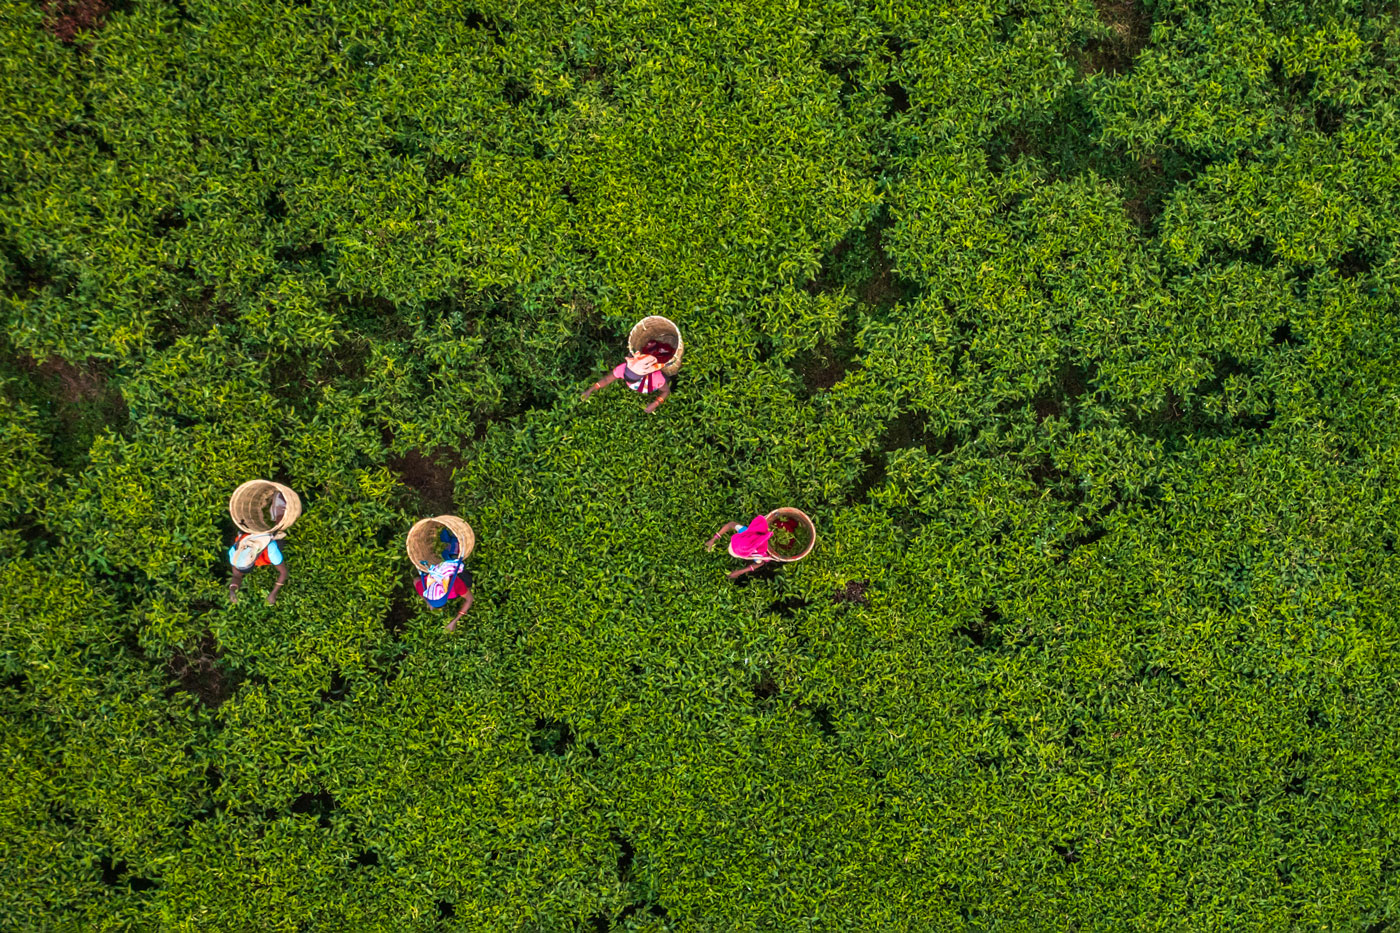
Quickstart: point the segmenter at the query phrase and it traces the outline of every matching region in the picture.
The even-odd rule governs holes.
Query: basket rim
[[[228,503],[228,511],[231,519],[240,531],[251,534],[276,533],[289,529],[301,515],[301,498],[296,492],[284,484],[271,480],[256,478],[241,483],[230,495]],[[266,529],[250,528],[234,511],[234,504],[245,491],[259,487],[270,487],[283,495],[286,505],[283,517],[270,528]]]
[[[420,518],[411,526],[405,537],[405,553],[416,570],[420,566],[412,551],[414,536],[421,528],[433,525],[450,530],[458,537],[461,552],[458,559],[465,560],[474,552],[476,540],[475,532],[470,524],[457,515],[443,515]],[[465,542],[461,533],[448,522],[459,524],[465,529]]]
[[[810,539],[807,546],[800,554],[790,557],[785,557],[775,554],[771,554],[772,559],[781,562],[797,562],[809,555],[815,547],[818,538],[814,521],[803,511],[794,507],[780,507],[769,512],[764,517],[771,523],[777,517],[785,514],[797,517],[805,524],[810,534]]]
[[[675,354],[671,360],[662,367],[662,371],[673,377],[680,368],[685,348],[683,335],[678,325],[672,320],[661,315],[648,315],[637,321],[629,331],[627,338],[627,345],[629,352],[637,352],[640,348],[637,344],[637,333],[652,324],[660,325],[664,324],[675,334],[676,340]]]

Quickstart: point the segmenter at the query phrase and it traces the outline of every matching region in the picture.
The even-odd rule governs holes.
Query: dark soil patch
[[[618,920],[622,921],[642,913],[652,918],[664,921],[669,919],[669,911],[663,906],[647,902],[641,902],[630,905],[622,910],[618,915]]]
[[[765,704],[780,692],[779,686],[771,671],[765,668],[760,672],[760,676],[754,684],[752,690],[755,701],[761,704]]]
[[[805,600],[798,597],[788,597],[770,604],[769,612],[791,620],[798,611],[808,608],[810,604]]]
[[[448,160],[436,155],[430,155],[424,170],[425,179],[430,186],[437,184],[446,178],[459,177],[470,167],[470,159],[465,158],[453,160]]]
[[[280,263],[296,267],[300,269],[321,270],[327,253],[325,245],[319,241],[307,244],[289,245],[280,246],[274,249],[274,259]]]
[[[323,704],[345,700],[349,693],[349,685],[347,680],[338,668],[332,672],[329,686],[319,692],[319,700]]]
[[[300,795],[291,803],[290,810],[293,814],[306,814],[315,815],[319,826],[328,829],[332,827],[331,816],[340,808],[332,795],[324,790],[313,793],[309,791]]]
[[[853,348],[847,346],[835,347],[823,342],[814,349],[798,355],[794,361],[794,367],[801,378],[805,396],[810,397],[820,392],[828,391],[841,381],[855,365]]]
[[[618,856],[616,862],[616,869],[618,878],[621,883],[626,884],[632,880],[632,875],[635,858],[635,848],[632,842],[617,830],[613,830],[610,835],[611,842],[618,847]]]
[[[74,44],[80,34],[96,31],[102,27],[111,8],[105,0],[43,0],[41,5],[44,13],[44,27],[64,44]]]
[[[911,106],[907,89],[898,82],[890,82],[883,88],[883,92],[889,100],[889,111],[895,114],[899,114],[907,112]]]
[[[884,236],[893,223],[887,209],[883,205],[865,226],[851,231],[829,251],[822,261],[819,272],[807,285],[808,292],[815,294],[843,287],[870,307],[885,310],[916,296],[917,287],[897,274],[894,261],[885,251]]]
[[[1304,342],[1293,331],[1291,321],[1283,321],[1271,334],[1270,341],[1272,346],[1278,347],[1285,346],[1298,346]]]
[[[530,742],[532,752],[562,757],[575,744],[576,736],[571,726],[566,722],[545,718],[540,718],[536,720]]]
[[[0,375],[15,378],[14,395],[34,406],[40,413],[45,434],[50,438],[56,464],[65,470],[76,471],[86,465],[93,440],[107,427],[121,433],[129,423],[129,415],[124,398],[112,382],[112,371],[107,365],[89,362],[76,366],[56,357],[39,362],[21,354],[9,354],[0,347]]]
[[[1372,262],[1366,250],[1358,247],[1345,254],[1337,260],[1333,267],[1339,276],[1345,279],[1352,279],[1368,273],[1372,270]]]
[[[1233,374],[1258,375],[1253,365],[1245,366],[1227,354],[1217,360],[1212,375],[1183,397],[1168,389],[1165,402],[1155,411],[1128,417],[1128,424],[1138,433],[1161,442],[1169,454],[1183,449],[1189,438],[1219,438],[1246,432],[1261,432],[1267,429],[1276,417],[1276,408],[1271,406],[1261,413],[1216,414],[1221,403],[1208,404],[1206,399],[1223,394],[1225,381]],[[1279,346],[1288,346],[1291,336],[1291,327],[1287,333],[1277,334],[1283,341]]]
[[[391,599],[389,610],[384,619],[384,626],[393,638],[398,639],[406,629],[409,620],[413,617],[415,608],[410,599],[406,590],[399,589]]]
[[[179,208],[170,208],[158,215],[153,222],[153,231],[156,237],[164,237],[172,232],[184,229],[188,224],[188,219]]]
[[[177,688],[193,694],[208,708],[217,708],[233,696],[244,678],[240,673],[226,669],[219,664],[222,654],[212,633],[207,633],[192,650],[177,649],[167,665],[168,674],[176,681]]]
[[[1314,110],[1314,122],[1320,132],[1327,136],[1333,136],[1343,125],[1346,111],[1342,109],[1325,103],[1318,103]]]
[[[124,861],[119,860],[114,863],[110,856],[103,856],[98,862],[96,866],[100,874],[100,880],[105,886],[113,887],[125,884],[132,892],[139,892],[153,889],[160,885],[159,880],[131,876],[128,864]]]
[[[1172,148],[1137,158],[1121,148],[1104,148],[1100,142],[1100,123],[1084,90],[1078,87],[1070,89],[1044,108],[1006,123],[997,129],[984,147],[988,168],[999,175],[1019,159],[1035,159],[1047,177],[1064,182],[1091,172],[1114,183],[1122,191],[1126,213],[1144,233],[1153,233],[1163,209],[1177,187],[1188,183],[1208,167],[1211,161],[1207,155],[1184,148]],[[1010,200],[1002,206],[1002,216],[1012,217],[1020,204]]]
[[[1188,184],[1208,167],[1211,161],[1206,155],[1185,149],[1168,149],[1156,155],[1132,159],[1124,152],[1114,152],[1107,155],[1106,176],[1112,178],[1123,189],[1125,208],[1129,217],[1143,233],[1155,232],[1158,221],[1168,201],[1178,187]]]
[[[833,592],[831,598],[834,603],[841,603],[853,605],[868,606],[869,602],[866,593],[870,585],[869,581],[850,581],[843,587]]]
[[[97,364],[89,363],[80,368],[56,357],[37,362],[26,357],[20,357],[18,364],[44,383],[51,391],[56,400],[67,405],[73,405],[105,399],[110,393],[107,384],[109,374],[102,371]]]
[[[983,608],[976,618],[952,631],[952,636],[956,639],[964,639],[976,648],[994,651],[1000,648],[1002,643],[1001,632],[1002,614],[994,604]]]
[[[414,449],[401,456],[387,459],[387,466],[398,475],[402,484],[417,493],[418,503],[424,512],[431,515],[452,514],[454,507],[453,501],[454,495],[453,469],[462,463],[460,457],[439,450],[431,459]]]
[[[1073,362],[1066,362],[1059,368],[1051,384],[1034,397],[1031,402],[1038,424],[1052,417],[1063,417],[1068,415],[1073,426],[1078,426],[1079,400],[1090,391],[1096,372],[1092,364],[1081,365]]]
[[[938,457],[951,453],[957,446],[958,438],[951,434],[937,434],[931,430],[924,416],[911,410],[901,413],[889,423],[876,448],[862,454],[862,468],[853,485],[848,501],[853,504],[868,501],[870,491],[884,483],[891,454],[901,451],[920,449],[931,456]]]
[[[189,334],[204,334],[216,325],[222,323],[231,323],[237,318],[237,311],[233,304],[225,300],[218,299],[214,288],[198,281],[194,270],[187,265],[176,271],[176,275],[186,282],[184,293],[171,313],[163,315],[156,327],[152,346],[158,350],[168,349],[181,336]]]
[[[838,739],[839,735],[834,723],[832,713],[829,707],[820,704],[814,705],[799,704],[799,707],[807,711],[818,730],[826,739],[833,741]]]
[[[1151,13],[1140,0],[1093,0],[1101,19],[1111,32],[1107,38],[1093,40],[1086,45],[1080,63],[1082,73],[1102,73],[1117,75],[1131,70],[1136,57],[1149,42],[1152,25]]]
[[[346,328],[368,336],[386,340],[408,340],[413,334],[412,320],[401,312],[396,304],[385,298],[373,295],[338,295],[331,300],[332,310]]]

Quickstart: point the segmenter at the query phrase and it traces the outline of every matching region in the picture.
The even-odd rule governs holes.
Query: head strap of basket
[[[298,519],[302,510],[300,497],[287,486],[267,480],[256,479],[243,483],[232,494],[229,501],[229,512],[232,519],[240,530],[250,533],[264,533],[284,531]],[[280,509],[280,517],[274,518],[274,513]]]
[[[464,559],[473,552],[475,541],[474,532],[466,522],[456,516],[441,515],[436,517],[421,519],[413,525],[407,536],[406,547],[409,558],[416,570],[433,566],[441,562],[441,532],[445,527],[458,541],[458,557]]]
[[[775,559],[785,562],[794,562],[800,560],[809,554],[816,544],[817,536],[814,524],[811,518],[801,511],[795,508],[780,508],[770,512],[766,517],[771,525],[778,519],[792,519],[805,528],[808,540],[802,551],[794,556],[784,556],[772,555]]]
[[[668,375],[674,375],[680,368],[684,349],[684,345],[678,326],[667,318],[660,316],[649,316],[636,323],[629,334],[628,341],[629,351],[633,353],[640,352],[647,342],[654,339],[670,344],[676,349],[673,357],[661,369]]]

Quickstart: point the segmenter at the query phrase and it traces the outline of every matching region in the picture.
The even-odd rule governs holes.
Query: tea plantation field
[[[1316,931],[1400,933],[1400,4],[1387,0],[471,0],[5,0],[0,18],[0,929],[22,931]],[[229,605],[229,492],[255,476],[288,484],[305,508],[283,545],[291,580],[268,607],[274,573],[256,571]],[[475,604],[453,633],[414,592],[403,536],[420,516],[457,513],[475,528]],[[814,516],[821,540],[809,558],[728,582],[734,560],[703,545],[716,528],[782,506]],[[579,396],[619,362],[632,323],[655,313],[680,324],[686,356],[670,399],[652,415],[623,387]]]

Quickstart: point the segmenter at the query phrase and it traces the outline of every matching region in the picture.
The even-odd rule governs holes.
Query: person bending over
[[[416,592],[434,609],[445,608],[453,599],[461,599],[461,606],[455,617],[446,625],[446,631],[454,631],[457,623],[472,605],[474,598],[472,587],[472,573],[468,571],[459,555],[459,545],[455,536],[445,529],[439,534],[443,545],[440,562],[421,571],[415,583]]]
[[[639,352],[632,353],[609,374],[589,387],[581,396],[585,400],[597,391],[617,381],[623,381],[628,388],[644,395],[655,394],[656,398],[646,406],[645,411],[651,414],[668,399],[671,389],[672,377],[664,372],[663,367],[674,357],[675,348],[666,342],[654,339],[647,342]]]
[[[769,552],[769,542],[772,533],[766,516],[760,515],[755,517],[746,525],[730,522],[721,527],[707,543],[707,549],[712,551],[720,538],[727,533],[733,533],[727,548],[731,556],[749,563],[727,575],[732,580],[758,569],[765,564],[777,559]]]

